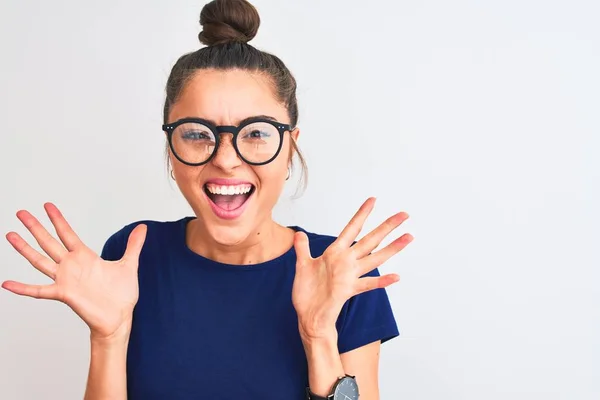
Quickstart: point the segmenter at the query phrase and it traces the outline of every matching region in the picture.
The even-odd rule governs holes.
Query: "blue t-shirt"
[[[186,217],[174,222],[140,221],[126,226],[111,236],[105,244],[101,256],[108,260],[119,260],[124,253],[129,234],[138,223],[145,223],[148,227],[146,240],[140,256],[139,271],[139,300],[135,308],[127,357],[128,400],[178,400],[201,399],[217,400],[246,399],[276,399],[303,400],[308,382],[307,361],[298,330],[297,315],[290,299],[295,270],[296,255],[293,247],[276,259],[253,265],[229,265],[213,261],[191,251],[185,241],[186,223],[196,217]],[[353,297],[344,305],[337,322],[339,352],[344,353],[377,340],[384,342],[399,334],[385,289],[377,289]],[[334,241],[336,237],[310,233],[294,225],[293,230],[307,232],[312,256],[317,258]],[[380,275],[377,269],[367,275]]]

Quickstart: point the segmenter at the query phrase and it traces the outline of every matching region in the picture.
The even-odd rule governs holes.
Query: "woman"
[[[400,279],[394,274],[381,276],[376,268],[407,245],[413,238],[407,233],[377,252],[371,253],[391,231],[409,217],[405,212],[397,213],[358,242],[354,242],[375,202],[369,198],[337,238],[309,232],[300,227],[283,227],[272,220],[272,210],[288,177],[293,155],[301,156],[296,145],[299,135],[295,80],[281,60],[246,43],[256,35],[260,20],[256,9],[244,0],[214,0],[203,8],[200,19],[203,29],[198,38],[206,47],[181,57],[171,71],[167,84],[163,127],[171,173],[196,216],[168,222],[140,221],[127,225],[109,238],[99,256],[84,245],[55,206],[49,203],[44,206],[61,242],[53,238],[31,213],[20,211],[16,214],[49,257],[41,255],[13,231],[6,238],[34,267],[55,281],[52,285],[39,286],[7,281],[1,286],[19,295],[63,301],[90,326],[91,360],[85,399],[323,399],[357,399],[378,399],[378,363],[380,343],[399,335],[384,288]]]

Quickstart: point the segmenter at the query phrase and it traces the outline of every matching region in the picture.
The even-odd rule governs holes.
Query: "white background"
[[[600,211],[600,99],[600,3],[591,1],[342,1],[255,0],[263,22],[253,45],[281,56],[299,81],[301,147],[309,160],[309,188],[299,200],[291,200],[297,180],[291,179],[274,216],[281,222],[328,234],[337,234],[368,195],[379,199],[367,228],[372,228],[397,211],[406,211],[412,216],[396,233],[412,232],[416,240],[381,269],[400,273],[402,281],[388,290],[402,335],[383,346],[381,358],[381,399],[449,400],[538,399],[592,400],[600,398]],[[14,214],[24,208],[48,223],[42,204],[53,200],[88,244],[99,251],[107,237],[127,223],[142,219],[171,220],[192,213],[165,171],[161,125],[164,86],[170,68],[180,54],[198,49],[200,1],[147,1],[3,0],[0,7],[0,182],[0,229],[29,236]],[[64,304],[19,297],[3,290],[0,294],[0,397],[4,399],[82,399],[89,360],[88,330]],[[6,243],[0,245],[0,281],[10,279],[33,283],[48,282]]]

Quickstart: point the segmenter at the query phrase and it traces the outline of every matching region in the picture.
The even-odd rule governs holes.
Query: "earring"
[[[173,173],[173,169],[171,169],[170,174],[172,179],[175,180],[174,174]]]

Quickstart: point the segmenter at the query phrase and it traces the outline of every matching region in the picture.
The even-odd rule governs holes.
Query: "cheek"
[[[266,191],[277,193],[282,188],[287,176],[287,163],[286,159],[282,157],[265,166],[262,168],[255,171],[260,182],[261,188]]]
[[[261,187],[264,189],[269,189],[278,188],[281,184],[281,183],[285,178],[287,171],[283,172],[283,174],[277,169],[273,169],[275,170],[261,172],[258,175],[260,182]]]
[[[199,176],[204,168],[204,166],[194,167],[188,166],[177,162],[172,165],[173,174],[175,177],[179,187],[183,190],[188,190],[193,189],[196,185],[199,180]]]

